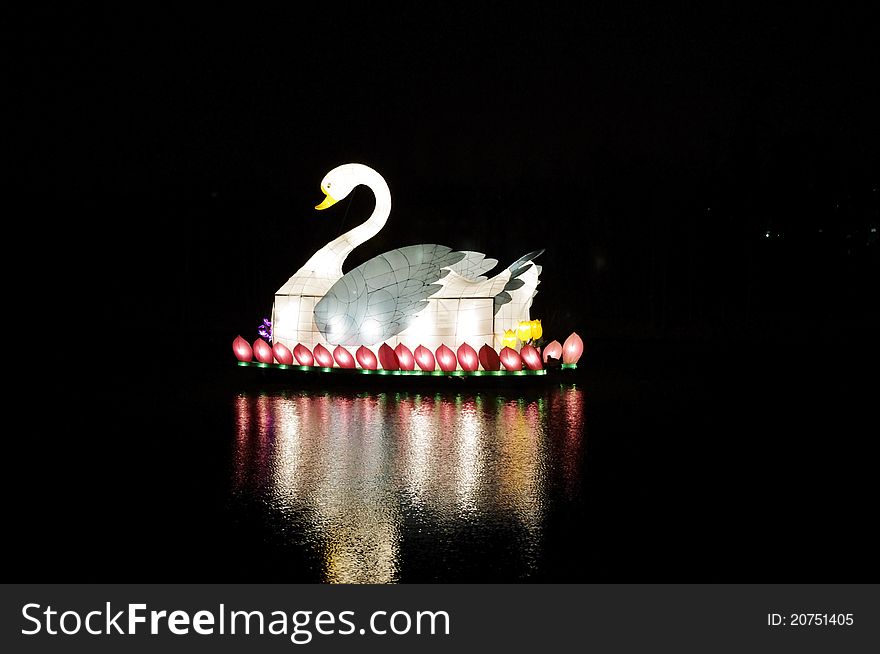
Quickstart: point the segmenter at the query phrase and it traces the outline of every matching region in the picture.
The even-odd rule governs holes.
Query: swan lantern
[[[486,276],[499,262],[476,251],[457,251],[440,244],[421,244],[398,248],[377,256],[343,274],[342,266],[350,252],[377,234],[385,226],[391,211],[391,192],[381,174],[364,164],[348,163],[329,171],[320,184],[325,199],[314,208],[324,211],[346,197],[359,185],[367,186],[375,195],[375,207],[366,221],[323,246],[275,293],[272,316],[273,339],[292,349],[299,343],[311,348],[321,344],[329,350],[386,343],[393,348],[401,344],[412,352],[421,345],[435,350],[442,345],[458,348],[462,343],[488,343],[500,348],[505,330],[515,329],[520,322],[529,320],[529,312],[542,268],[533,262],[544,250],[530,252],[493,276]]]

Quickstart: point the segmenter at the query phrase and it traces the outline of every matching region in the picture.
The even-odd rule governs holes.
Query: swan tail
[[[497,315],[505,305],[512,304],[519,306],[509,307],[505,313],[510,313],[509,309],[514,309],[518,314],[529,309],[533,296],[537,293],[536,287],[539,282],[538,278],[542,268],[532,262],[545,251],[541,249],[525,255],[511,264],[508,268],[510,272],[510,277],[503,290],[494,297],[494,314]]]

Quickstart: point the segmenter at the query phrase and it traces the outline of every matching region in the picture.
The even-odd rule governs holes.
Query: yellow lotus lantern
[[[502,347],[516,348],[518,338],[517,337],[517,331],[510,329],[512,330],[505,330],[504,334],[502,338]]]
[[[535,340],[539,339],[543,333],[542,325],[540,320],[519,321],[515,332],[516,338],[524,343],[528,342],[530,339]]]
[[[542,325],[541,324],[541,320],[531,320],[531,338],[534,340],[540,339],[543,333]]]

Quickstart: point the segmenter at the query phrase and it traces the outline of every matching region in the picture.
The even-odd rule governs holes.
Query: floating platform
[[[474,371],[456,370],[452,371],[394,370],[310,366],[238,361],[237,366],[248,369],[258,379],[274,383],[292,382],[326,383],[330,385],[335,383],[364,385],[371,384],[383,385],[388,384],[436,385],[503,386],[522,385],[543,382],[576,381],[577,364],[567,364],[539,370],[499,371],[478,370]]]

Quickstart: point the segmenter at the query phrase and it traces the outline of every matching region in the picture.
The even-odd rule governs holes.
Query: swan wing
[[[336,345],[376,344],[389,339],[404,330],[419,311],[426,307],[427,299],[443,287],[437,282],[448,274],[446,269],[465,258],[466,254],[441,245],[427,244],[399,248],[377,256],[351,270],[334,283],[315,307],[315,323],[329,343]]]
[[[440,298],[459,298],[463,297],[476,298],[493,298],[505,288],[511,272],[506,269],[497,275],[490,278],[473,279],[463,276],[452,270],[446,271],[447,275],[441,280],[442,289],[438,290],[433,297]]]
[[[476,281],[483,281],[487,279],[486,274],[498,265],[498,260],[486,257],[483,253],[472,251],[461,251],[465,255],[462,260],[448,267],[448,269],[461,275],[462,277]]]

